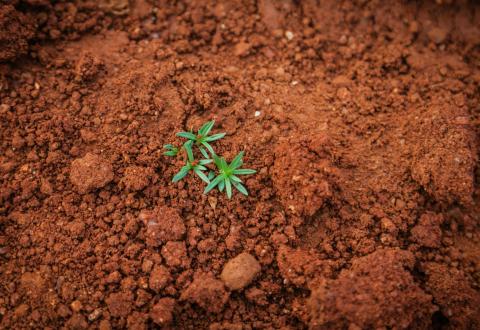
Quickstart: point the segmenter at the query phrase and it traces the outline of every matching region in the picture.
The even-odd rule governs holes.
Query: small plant
[[[175,135],[188,139],[180,148],[170,144],[163,145],[167,151],[163,154],[172,157],[176,157],[183,151],[185,158],[185,164],[173,178],[172,181],[177,182],[184,178],[189,172],[193,172],[203,181],[208,184],[203,192],[206,194],[216,187],[222,192],[225,190],[228,198],[232,198],[232,186],[245,195],[249,194],[238,175],[255,174],[255,170],[239,168],[243,165],[243,159],[244,152],[242,151],[234,158],[230,164],[222,157],[217,156],[210,143],[224,137],[226,133],[219,133],[208,136],[215,122],[213,120],[204,124],[198,131],[196,135],[192,132],[180,132]],[[194,153],[192,148],[194,145],[198,147],[200,152],[205,159],[195,160]],[[211,168],[208,176],[203,172],[209,170],[206,165],[211,164],[212,162],[216,165],[217,174]],[[210,152],[212,159],[205,149],[205,148]]]
[[[204,165],[210,164],[212,161],[212,159],[203,159],[196,161],[193,156],[193,153],[190,148],[186,148],[187,152],[187,159],[186,163],[177,174],[173,177],[172,182],[177,182],[184,178],[191,170],[198,176],[209,185],[210,181],[206,175],[201,171],[205,171],[208,169]]]
[[[242,180],[236,175],[244,175],[253,174],[257,171],[250,169],[240,169],[244,161],[242,160],[244,152],[242,150],[233,160],[229,165],[224,158],[213,155],[215,164],[220,172],[207,186],[204,191],[205,195],[210,191],[217,186],[221,193],[225,188],[229,200],[232,196],[232,185],[240,192],[248,197],[248,192],[244,186],[243,187]]]
[[[180,150],[176,147],[171,144],[167,144],[163,146],[168,151],[164,152],[164,155],[172,157],[178,156],[177,155]]]
[[[198,131],[196,135],[192,132],[180,132],[175,135],[187,139],[199,147],[200,151],[204,157],[208,158],[208,155],[203,147],[204,147],[209,151],[212,156],[215,154],[213,148],[209,143],[220,139],[224,137],[226,133],[220,133],[209,136],[208,135],[213,127],[215,121],[213,120],[204,124]]]

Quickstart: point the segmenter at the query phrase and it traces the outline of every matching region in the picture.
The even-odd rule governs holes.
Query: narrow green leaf
[[[177,136],[185,138],[191,140],[196,140],[196,135],[190,132],[180,132],[176,134]]]
[[[194,169],[194,171],[202,180],[208,184],[210,183],[210,181],[206,175],[200,170],[198,169]]]
[[[231,175],[230,178],[230,179],[232,182],[233,183],[235,182],[242,183],[242,180],[236,176],[235,175]]]
[[[215,153],[211,145],[207,142],[202,142],[202,143],[207,149],[211,154],[212,156],[216,154]]]
[[[165,144],[163,147],[163,148],[168,149],[173,149],[174,146],[171,144]]]
[[[248,191],[246,189],[241,183],[237,182],[232,182],[232,183],[234,186],[238,191],[246,196],[248,196]]]
[[[185,166],[173,177],[172,182],[177,182],[184,178],[188,173],[190,169],[188,166]]]
[[[202,165],[206,165],[211,163],[214,161],[211,159],[203,159],[199,161],[199,164]]]
[[[208,175],[208,179],[211,180],[213,180],[214,176],[215,178],[215,173],[212,171],[210,171]]]
[[[213,126],[215,122],[214,120],[206,122],[199,130],[198,133],[203,136],[209,135],[208,134],[213,127]]]
[[[195,169],[198,169],[202,171],[206,171],[207,169],[205,166],[201,165],[197,165],[196,164]]]
[[[225,180],[222,180],[218,185],[219,191],[222,192],[223,192],[223,191],[225,187]]]
[[[206,194],[216,186],[223,178],[221,175],[219,175],[212,181],[208,184],[204,191],[204,194]]]
[[[252,174],[256,173],[256,170],[248,169],[237,169],[233,171],[234,174],[239,175],[245,175]]]
[[[232,161],[230,164],[230,167],[234,169],[236,169],[240,167],[243,163],[242,159],[244,152],[242,151],[237,154],[237,155]]]
[[[171,150],[171,151],[164,152],[164,155],[168,156],[173,157],[177,155],[177,151],[175,151]]]
[[[227,163],[225,159],[222,156],[220,159],[221,168],[224,170],[227,170],[229,168]]]
[[[225,178],[225,182],[227,197],[230,199],[232,196],[232,190],[231,183],[229,178]]]
[[[194,161],[194,158],[192,148],[193,141],[192,140],[188,140],[190,141],[185,142],[184,146],[183,146],[187,154],[188,158],[189,161],[192,162]]]
[[[200,151],[203,156],[203,157],[208,158],[210,158],[209,154],[207,152],[203,147],[199,147]]]
[[[215,134],[211,136],[206,137],[205,140],[209,142],[212,142],[223,138],[226,134],[227,133],[217,133],[219,134]]]
[[[215,164],[218,169],[222,168],[221,167],[221,158],[214,154],[213,155],[213,159]]]

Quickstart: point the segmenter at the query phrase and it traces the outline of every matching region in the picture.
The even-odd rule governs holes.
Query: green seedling
[[[188,139],[181,147],[177,147],[171,144],[164,145],[165,150],[164,155],[172,157],[176,157],[181,151],[184,156],[185,164],[173,178],[172,181],[177,182],[184,178],[189,172],[193,172],[202,180],[207,184],[204,193],[206,194],[216,187],[222,192],[225,190],[229,200],[232,196],[232,186],[241,193],[248,196],[248,192],[243,185],[241,180],[237,175],[245,175],[257,173],[255,170],[239,168],[243,165],[243,150],[228,164],[224,158],[216,155],[210,143],[224,137],[226,133],[219,133],[208,136],[215,122],[213,120],[206,123],[198,130],[197,134],[190,132],[183,132],[177,133],[177,136]],[[204,159],[199,160],[195,160],[194,153],[192,149],[194,145],[198,147]],[[212,170],[204,166],[214,162],[217,169],[218,175]],[[203,172],[209,170],[208,176]],[[211,153],[211,160],[207,150]]]
[[[192,132],[180,132],[175,135],[180,137],[185,138],[193,143],[199,147],[200,151],[205,158],[209,158],[209,156],[205,149],[205,148],[209,151],[212,156],[216,154],[215,153],[212,147],[209,142],[212,142],[220,139],[224,137],[226,133],[220,133],[214,134],[210,136],[208,135],[210,132],[215,122],[216,121],[212,120],[204,124],[198,131],[196,135]]]
[[[202,172],[208,170],[204,165],[210,164],[214,160],[210,159],[203,159],[198,161],[194,159],[193,153],[191,147],[192,143],[189,141],[185,143],[184,148],[187,154],[187,159],[186,163],[177,174],[173,177],[172,182],[177,182],[184,178],[191,170],[201,179],[209,185],[210,181],[206,175]]]
[[[165,153],[164,151],[164,155],[172,157],[178,156],[177,155],[180,150],[176,147],[171,144],[167,144],[163,146],[164,149],[168,149],[167,150]]]
[[[225,188],[228,199],[232,198],[232,185],[241,193],[248,196],[248,192],[244,186],[243,187],[242,180],[236,175],[244,175],[253,174],[257,171],[250,169],[241,169],[243,162],[242,160],[244,152],[242,151],[234,158],[230,164],[227,163],[225,159],[214,154],[213,155],[214,162],[220,174],[213,179],[212,171],[209,175],[211,180],[204,191],[205,195],[217,186],[221,193]]]

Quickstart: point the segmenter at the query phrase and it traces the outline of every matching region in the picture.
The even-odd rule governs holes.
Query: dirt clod
[[[359,328],[397,327],[402,328],[414,327],[419,328],[426,328],[429,323],[425,317],[435,310],[431,297],[415,284],[407,269],[413,267],[414,258],[411,253],[399,250],[380,250],[370,255],[353,260],[352,268],[341,272],[337,280],[323,280],[318,288],[313,291],[309,302],[310,318],[310,328],[315,329],[330,328],[341,329],[353,323]],[[373,289],[370,283],[375,283]]]
[[[154,305],[150,312],[150,316],[154,323],[160,326],[165,326],[171,323],[173,318],[173,309],[175,304],[175,300],[171,298],[162,298]]]
[[[442,215],[429,214],[425,214],[420,217],[419,224],[411,229],[412,239],[423,246],[431,248],[436,248],[440,247],[441,243],[442,233],[440,226],[443,221]]]
[[[133,294],[130,292],[120,292],[118,293],[112,293],[105,299],[108,309],[113,317],[124,317],[128,316],[132,308],[133,300]]]
[[[228,293],[225,289],[223,282],[214,278],[212,275],[204,274],[196,275],[193,281],[181,294],[181,300],[191,301],[209,312],[218,313],[223,309],[229,297]]]
[[[186,230],[183,220],[178,213],[178,211],[174,209],[166,207],[159,207],[151,211],[142,211],[139,216],[139,218],[144,224],[146,228],[146,241],[149,246],[155,247],[169,241],[176,241],[182,239],[185,234]]]
[[[149,287],[156,292],[159,292],[166,287],[166,285],[170,282],[172,278],[170,273],[166,267],[160,265],[156,265],[153,269],[150,274],[149,281]]]
[[[0,62],[12,60],[19,56],[27,53],[29,40],[34,36],[34,27],[31,20],[25,15],[18,11],[11,5],[7,4],[0,5],[0,44],[2,45],[0,49]]]
[[[79,193],[84,194],[103,187],[111,181],[113,180],[114,175],[112,165],[101,157],[91,153],[87,153],[84,157],[74,160],[71,165],[70,175],[70,179],[72,183],[76,188]]]

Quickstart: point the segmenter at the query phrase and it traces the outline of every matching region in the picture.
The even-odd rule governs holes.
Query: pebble
[[[102,312],[102,310],[100,309],[95,309],[93,312],[88,315],[88,319],[91,323],[92,322],[96,320],[101,316]]]
[[[289,31],[286,31],[285,33],[285,37],[288,38],[286,39],[290,41],[291,40],[295,37],[294,36],[293,32]]]
[[[261,271],[261,267],[259,263],[253,256],[248,253],[242,253],[237,256],[226,263],[220,276],[222,280],[227,287],[232,290],[238,290],[242,289],[250,284],[258,273]]]
[[[237,56],[242,57],[247,56],[251,48],[251,46],[249,43],[245,42],[240,42],[236,44],[234,48],[234,54]]]
[[[70,306],[71,306],[71,309],[75,312],[80,312],[82,310],[82,306],[83,307],[81,302],[77,300],[76,300],[72,302]]]

